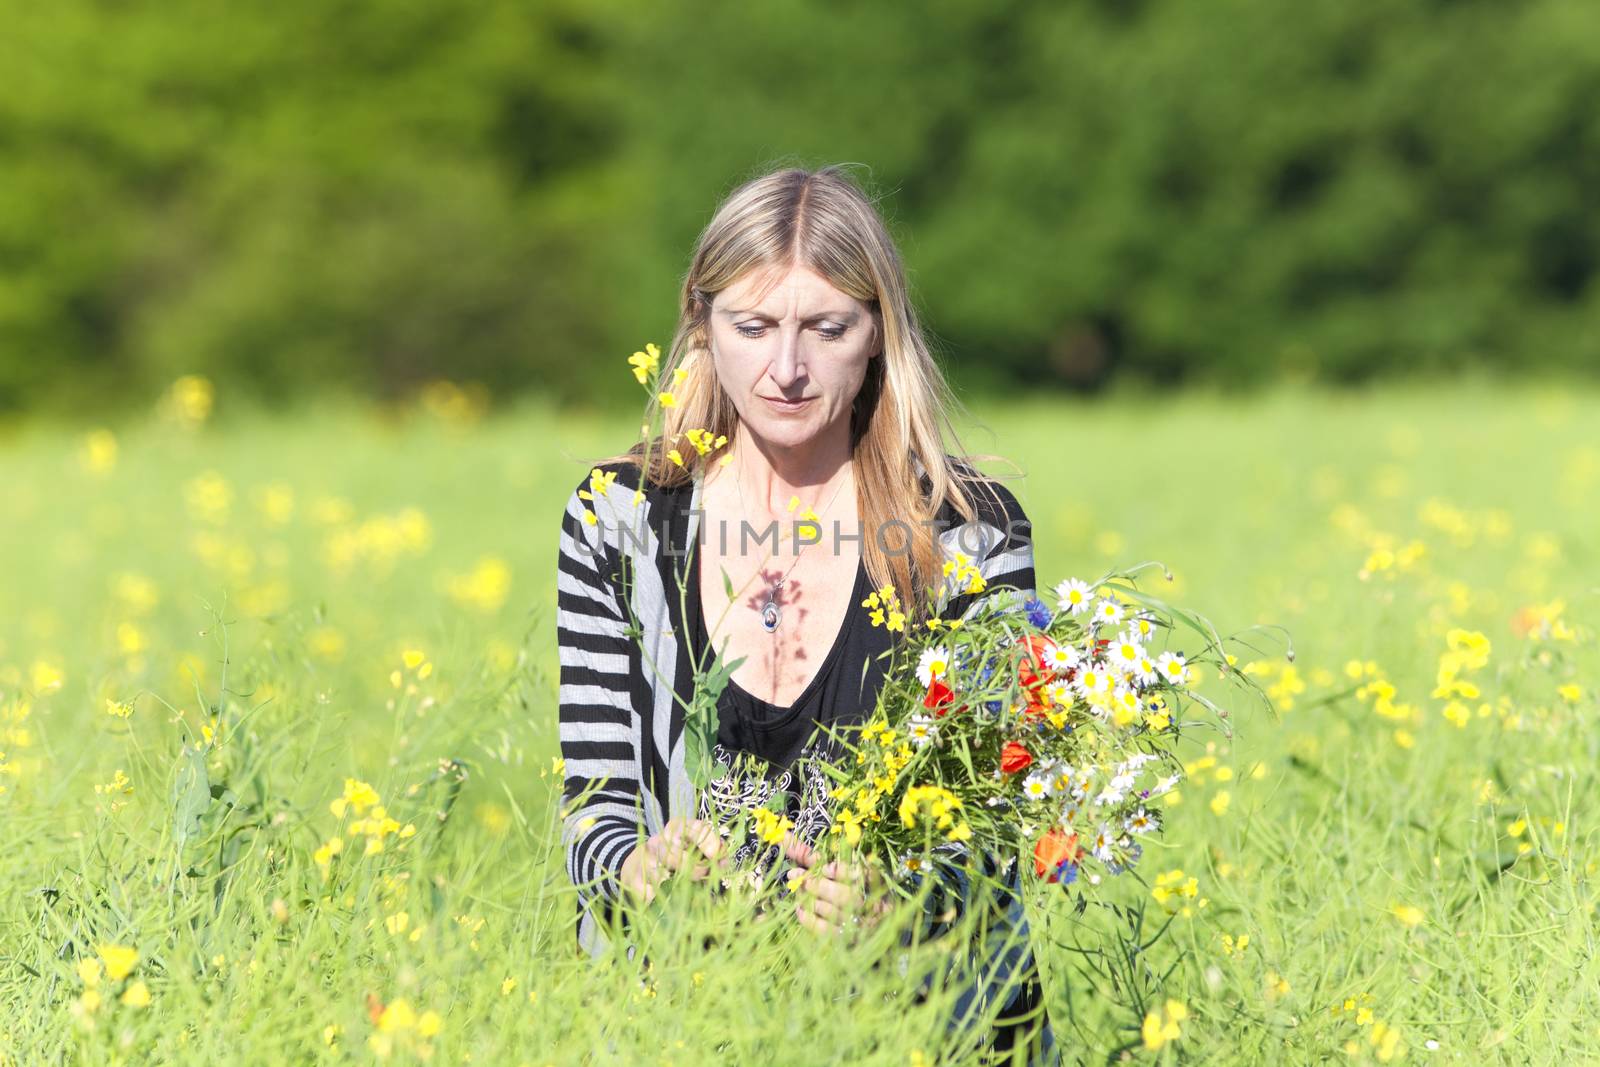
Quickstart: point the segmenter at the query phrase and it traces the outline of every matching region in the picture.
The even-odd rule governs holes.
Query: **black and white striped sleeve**
[[[562,837],[569,876],[578,888],[582,908],[597,903],[607,916],[620,888],[618,877],[623,862],[636,846],[644,823],[640,799],[638,729],[631,696],[638,651],[627,632],[625,603],[612,578],[617,555],[606,542],[608,500],[595,500],[600,519],[592,524],[583,517],[592,507],[574,491],[562,519],[557,588],[557,628],[559,651],[559,734],[565,769]],[[618,484],[610,492],[620,496],[628,493]]]
[[[952,559],[958,553],[975,563],[983,579],[983,590],[977,593],[961,592],[953,596],[940,614],[947,619],[961,618],[971,614],[992,591],[1004,587],[1012,587],[1030,593],[1036,589],[1032,525],[1014,494],[997,482],[988,482],[971,489],[977,512],[972,520],[942,532],[940,536],[945,558]]]

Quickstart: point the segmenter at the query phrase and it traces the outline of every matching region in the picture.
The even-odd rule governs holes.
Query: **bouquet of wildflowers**
[[[1228,712],[1195,690],[1205,662],[1226,676],[1232,666],[1213,627],[1202,618],[1141,593],[1134,579],[1141,567],[1089,583],[1070,578],[1054,588],[1054,609],[1028,592],[995,589],[962,620],[941,621],[935,612],[899,645],[872,717],[846,749],[852,753],[834,773],[832,834],[851,849],[894,861],[898,875],[923,869],[933,848],[948,852],[957,841],[971,851],[1032,861],[1034,875],[1051,883],[1093,885],[1138,863],[1143,842],[1162,828],[1157,798],[1175,788],[1183,772],[1174,751],[1182,731],[1205,722],[1227,731]],[[981,591],[982,578],[960,558],[946,566],[946,581],[935,593],[935,608],[957,593]],[[874,624],[905,629],[906,615],[891,586],[864,601]],[[1240,684],[1261,695],[1250,679],[1232,672]]]

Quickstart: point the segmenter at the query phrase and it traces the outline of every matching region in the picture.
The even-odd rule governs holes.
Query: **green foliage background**
[[[856,161],[900,239],[929,323],[956,376],[971,384],[1095,384],[1110,379],[1254,381],[1283,373],[1335,380],[1481,364],[1505,372],[1600,365],[1600,212],[1600,9],[1585,0],[1308,0],[934,3],[853,7],[817,0],[749,4],[397,0],[379,5],[303,0],[215,4],[0,1],[0,410],[109,404],[195,371],[279,402],[307,387],[390,394],[437,376],[572,398],[626,387],[597,368],[672,329],[675,292],[697,232],[734,184],[775,164]]]

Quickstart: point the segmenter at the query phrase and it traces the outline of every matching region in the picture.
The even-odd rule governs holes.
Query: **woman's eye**
[[[818,329],[818,336],[828,342],[835,342],[841,339],[846,332],[845,328]],[[756,326],[736,325],[735,329],[742,336],[753,339],[761,337],[765,332],[764,327]]]

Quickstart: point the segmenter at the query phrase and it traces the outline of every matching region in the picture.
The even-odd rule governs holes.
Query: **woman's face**
[[[811,269],[800,266],[790,268],[759,301],[755,295],[764,279],[754,270],[713,297],[709,318],[710,346],[718,380],[736,407],[743,426],[765,442],[780,447],[802,446],[839,427],[848,432],[850,408],[862,385],[870,360],[879,354],[880,340],[870,305],[840,291]]]

